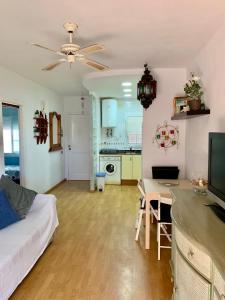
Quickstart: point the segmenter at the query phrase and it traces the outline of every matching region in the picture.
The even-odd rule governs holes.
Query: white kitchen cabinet
[[[132,155],[122,155],[122,179],[130,180],[133,179],[132,172],[133,164],[132,159]]]
[[[141,155],[122,155],[122,179],[125,180],[137,180],[141,178]]]
[[[214,290],[213,293],[213,300],[221,300],[221,299],[216,290]],[[225,299],[225,298],[224,297],[224,299]]]
[[[219,220],[215,213],[207,205],[213,204],[214,198],[209,195],[203,197],[190,190],[173,189],[172,193],[173,199],[173,204],[171,209],[172,223],[172,275],[174,284],[173,295],[173,300],[225,300],[225,262],[224,258],[225,240],[225,224]]]
[[[140,179],[142,177],[141,166],[142,160],[141,155],[133,155],[132,160],[133,163],[132,168],[132,173],[133,179]]]
[[[211,287],[209,282],[205,279],[197,272],[193,268],[185,259],[181,254],[178,249],[176,252],[175,277],[174,296],[174,300],[210,300],[210,291]]]
[[[112,128],[117,126],[117,100],[113,99],[106,99],[102,100],[102,127],[105,128]]]

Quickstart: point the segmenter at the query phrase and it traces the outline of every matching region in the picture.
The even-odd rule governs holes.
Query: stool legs
[[[161,224],[159,223],[157,223],[157,235],[158,249],[158,260],[160,260],[160,250],[161,244],[160,246],[161,238],[160,238]]]
[[[138,241],[139,234],[141,226],[143,214],[144,213],[142,209],[140,209],[139,212],[139,218],[138,219],[137,228],[135,240]]]

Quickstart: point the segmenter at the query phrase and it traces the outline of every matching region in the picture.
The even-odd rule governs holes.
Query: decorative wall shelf
[[[183,112],[174,114],[171,118],[171,120],[175,120],[188,119],[198,117],[203,115],[207,115],[210,114],[210,109],[204,109],[206,110],[191,111]]]

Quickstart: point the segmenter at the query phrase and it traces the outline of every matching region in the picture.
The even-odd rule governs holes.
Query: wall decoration
[[[49,152],[57,151],[62,149],[61,140],[62,135],[61,120],[61,115],[56,112],[50,112],[49,115],[49,127],[50,141],[50,145]]]
[[[188,103],[188,97],[184,96],[179,96],[181,97],[175,97],[173,100],[173,113],[174,115],[178,113],[180,113],[184,111],[188,111],[189,110]]]
[[[152,102],[156,97],[157,88],[157,84],[156,80],[153,79],[153,77],[148,69],[148,65],[146,64],[145,63],[144,68],[145,68],[144,73],[141,78],[137,85],[137,98],[140,102],[142,106],[146,109],[152,104]]]
[[[48,135],[48,124],[47,115],[42,111],[36,110],[34,114],[34,124],[33,128],[34,138],[36,138],[36,140],[37,144],[41,144],[44,143],[45,145]]]
[[[166,149],[175,146],[177,146],[178,149],[179,141],[179,130],[177,126],[169,125],[166,120],[163,124],[164,125],[158,125],[156,130],[155,135],[153,139],[153,143],[157,143],[159,148],[163,148],[166,152]]]

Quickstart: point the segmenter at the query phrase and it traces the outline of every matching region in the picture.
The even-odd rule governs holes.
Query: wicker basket
[[[200,110],[201,108],[201,100],[199,99],[189,99],[188,104],[190,108],[190,110],[195,111]]]

